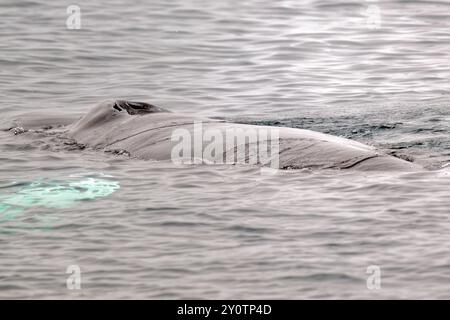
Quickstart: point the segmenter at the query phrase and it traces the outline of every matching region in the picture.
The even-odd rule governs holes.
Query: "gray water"
[[[450,224],[449,217],[450,155],[450,101],[448,88],[450,75],[450,3],[446,1],[307,1],[207,1],[187,0],[162,1],[78,0],[76,4],[81,8],[81,30],[68,30],[66,24],[68,2],[0,0],[0,76],[1,120],[31,111],[42,113],[82,113],[104,99],[118,98],[146,101],[173,111],[222,118],[239,122],[305,128],[357,140],[425,166],[422,173],[361,173],[345,171],[292,171],[268,175],[253,167],[200,166],[178,166],[171,163],[131,160],[121,156],[77,150],[41,138],[31,139],[0,131],[0,199],[16,199],[34,183],[66,186],[74,181],[98,177],[121,186],[111,194],[93,199],[77,199],[62,206],[43,198],[10,216],[0,213],[0,298],[166,298],[247,298],[300,299],[323,298],[450,298]],[[81,268],[81,290],[67,289],[67,268],[73,264]],[[380,270],[381,287],[372,285],[370,268]]]

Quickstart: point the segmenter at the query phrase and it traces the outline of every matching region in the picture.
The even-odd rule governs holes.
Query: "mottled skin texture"
[[[170,140],[175,129],[183,128],[193,134],[194,122],[202,122],[203,130],[213,129],[222,132],[224,137],[227,129],[258,130],[277,130],[279,134],[279,169],[300,169],[304,168],[323,169],[346,169],[392,171],[410,171],[421,170],[419,166],[401,159],[387,155],[372,147],[350,140],[308,130],[239,124],[206,118],[199,118],[192,116],[172,113],[150,104],[118,100],[120,101],[106,101],[96,106],[88,113],[76,121],[69,124],[74,118],[64,119],[57,117],[38,120],[35,116],[25,117],[15,121],[13,126],[19,126],[28,129],[58,125],[63,135],[91,148],[107,151],[121,150],[135,158],[154,160],[170,160],[172,149],[178,142]],[[224,150],[224,156],[232,150]],[[205,159],[212,162],[218,159]],[[212,142],[206,142],[204,147]],[[263,166],[268,163],[258,163]]]

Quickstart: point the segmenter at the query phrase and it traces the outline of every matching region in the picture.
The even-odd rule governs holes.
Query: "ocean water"
[[[315,299],[450,298],[450,198],[450,90],[450,3],[446,1],[388,1],[340,0],[238,1],[160,0],[127,2],[116,0],[76,1],[81,11],[81,29],[67,29],[69,2],[0,0],[0,77],[1,121],[26,112],[82,114],[101,100],[118,98],[144,101],[178,112],[221,118],[237,122],[311,129],[360,141],[424,166],[424,171],[412,173],[367,173],[344,171],[288,171],[270,175],[250,166],[181,166],[166,162],[143,161],[86,150],[78,150],[52,140],[0,132],[0,299],[102,298],[123,299],[225,298]],[[80,271],[80,289],[73,289],[75,270]]]

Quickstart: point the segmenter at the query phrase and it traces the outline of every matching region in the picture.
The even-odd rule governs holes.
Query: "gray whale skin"
[[[373,147],[347,139],[308,130],[279,127],[260,126],[231,123],[225,121],[173,113],[147,103],[116,100],[102,102],[97,105],[88,113],[74,121],[55,116],[36,119],[31,116],[16,120],[14,125],[29,129],[36,129],[49,125],[63,125],[60,129],[61,135],[74,140],[78,143],[96,149],[110,152],[119,150],[128,153],[130,157],[149,160],[171,160],[172,149],[180,142],[171,139],[174,129],[182,128],[194,134],[194,123],[202,122],[203,131],[211,129],[224,134],[228,129],[259,130],[278,130],[279,152],[278,169],[350,169],[366,171],[370,170],[387,171],[419,171],[421,167],[410,162],[385,154]],[[267,166],[267,163],[257,163],[261,166]],[[210,144],[215,142],[211,141],[204,144]],[[208,159],[212,162],[216,159]],[[225,147],[223,153],[227,152]],[[248,140],[243,141],[248,144]]]

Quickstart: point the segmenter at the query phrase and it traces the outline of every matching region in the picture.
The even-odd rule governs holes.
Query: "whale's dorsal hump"
[[[108,123],[112,125],[116,121],[132,116],[141,116],[159,113],[170,112],[166,110],[148,103],[123,100],[108,100],[97,105],[91,110],[71,126],[71,132],[80,132],[92,128],[101,128],[101,126],[106,126]]]
[[[169,112],[168,111],[162,108],[143,102],[138,102],[123,100],[116,100],[113,105],[114,109],[120,112],[125,111],[130,115],[139,115],[151,113],[165,112]]]

